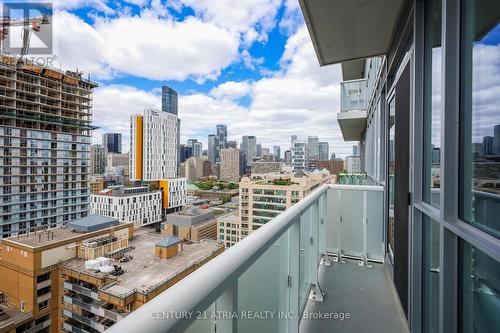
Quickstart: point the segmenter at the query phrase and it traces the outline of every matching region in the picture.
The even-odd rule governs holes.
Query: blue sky
[[[141,113],[144,108],[160,106],[160,90],[162,85],[168,85],[179,92],[179,116],[181,120],[181,143],[195,137],[206,145],[207,135],[214,132],[216,124],[221,123],[228,125],[229,139],[241,142],[242,135],[256,135],[263,147],[282,146],[282,151],[288,149],[291,134],[306,139],[308,135],[318,135],[319,139],[330,143],[330,151],[342,156],[351,153],[353,143],[344,143],[335,117],[339,107],[339,83],[341,79],[339,66],[319,67],[297,0],[241,0],[236,3],[232,0],[124,0],[55,0],[54,5],[53,24],[55,65],[62,68],[81,71],[99,84],[94,93],[93,122],[99,129],[94,131],[93,142],[99,144],[102,132],[121,132],[124,137],[124,150],[128,151],[129,121],[132,114]]]

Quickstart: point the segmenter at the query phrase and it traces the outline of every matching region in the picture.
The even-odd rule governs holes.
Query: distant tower
[[[499,124],[494,127],[493,147],[493,154],[496,155],[500,155],[500,124]]]
[[[176,91],[171,88],[167,86],[162,86],[162,111],[169,113],[170,113],[177,116],[178,114],[178,95]]]
[[[217,124],[216,127],[216,134],[218,138],[219,148],[219,150],[227,148],[227,126],[223,124]]]
[[[102,144],[108,153],[116,153],[121,154],[122,150],[122,134],[120,133],[104,133],[102,136]]]

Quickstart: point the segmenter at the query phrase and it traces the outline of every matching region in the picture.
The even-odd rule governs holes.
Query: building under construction
[[[63,71],[49,67],[36,65],[25,59],[20,62],[16,56],[0,55],[0,226],[0,237],[12,236],[27,230],[45,226],[52,227],[87,215],[89,204],[89,154],[91,137],[92,91],[98,84],[82,78],[81,72]]]

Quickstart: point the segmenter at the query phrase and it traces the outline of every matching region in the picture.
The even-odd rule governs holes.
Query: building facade
[[[309,157],[308,146],[306,142],[296,140],[293,144],[291,155],[291,163],[295,172],[301,171],[303,172],[308,170],[309,164]]]
[[[46,67],[40,67],[27,60],[20,66],[16,66],[17,60],[9,56],[0,55],[0,103],[3,111],[0,120],[0,183],[2,214],[0,218],[0,237],[15,235],[37,227],[52,227],[86,215],[88,211],[90,161],[90,144],[92,108],[92,90],[98,85],[81,77],[79,73]]]
[[[216,134],[218,139],[219,147],[218,146],[219,151],[222,149],[228,148],[227,143],[227,126],[223,124],[217,124],[216,127]]]
[[[177,162],[178,152],[177,145],[178,127],[177,116],[170,113],[152,109],[146,109],[142,115],[137,114],[131,116],[130,155],[130,179],[137,181],[153,181],[168,178],[172,178],[176,177],[177,171]]]
[[[214,164],[219,161],[219,143],[217,135],[211,134],[209,135],[208,136],[208,158],[212,164]]]
[[[102,136],[102,144],[104,147],[107,153],[112,153],[121,154],[122,152],[122,134],[120,133],[104,133]]]
[[[275,157],[276,161],[280,161],[281,159],[281,147],[276,145],[274,145],[273,148],[273,153]]]
[[[329,151],[329,143],[327,142],[319,142],[319,161],[325,161],[329,160],[330,156]]]
[[[129,157],[129,153],[121,154],[113,153],[109,153],[107,154],[106,155],[106,168],[123,167],[124,169],[124,175],[128,177],[130,175],[129,170],[129,166],[130,162]]]
[[[348,173],[356,174],[359,174],[363,172],[361,163],[361,159],[360,156],[348,156],[346,157],[345,168]]]
[[[126,188],[122,186],[110,187],[95,194],[92,194],[90,198],[90,213],[115,218],[121,222],[133,223],[135,227],[156,223],[162,221],[162,195],[161,191],[150,191],[148,187],[142,187]]]
[[[220,150],[220,171],[219,169],[220,177],[219,175],[220,180],[228,182],[232,182],[239,183],[240,173],[240,150],[236,148],[229,148]]]
[[[500,161],[492,156],[486,158],[477,153],[484,136],[495,137],[495,128],[500,122],[500,100],[484,98],[485,94],[500,92],[500,83],[488,80],[498,72],[489,59],[500,59],[498,38],[500,3],[469,0],[449,1],[405,1],[383,5],[378,1],[366,2],[366,11],[341,6],[331,7],[327,4],[307,0],[300,3],[321,65],[342,63],[341,106],[337,119],[345,141],[359,141],[362,167],[372,182],[384,187],[386,198],[385,207],[384,248],[387,258],[385,262],[411,332],[485,332],[499,329],[500,295],[496,292],[486,292],[500,289],[498,274],[500,270],[500,225],[498,221],[500,198],[497,182],[500,176]],[[357,46],[350,43],[333,51],[327,47],[341,44],[347,32],[360,31],[356,36]],[[349,25],[337,25],[338,20],[352,15]],[[439,148],[440,159],[432,158]],[[367,22],[376,18],[376,26]],[[489,299],[488,305],[484,305],[485,296]]]
[[[314,160],[318,160],[319,158],[319,140],[317,136],[308,136],[307,141],[308,148],[309,154],[309,159]]]
[[[230,213],[223,215],[217,218],[217,240],[224,243],[225,248],[228,248],[234,245],[242,239],[241,234],[241,222],[238,210]]]
[[[242,143],[240,144],[240,148],[242,156],[242,170],[246,170],[247,167],[253,162],[253,158],[257,156],[257,140],[256,136],[243,136],[242,139]]]
[[[327,172],[319,172],[311,173],[307,175],[302,172],[298,172],[292,175],[271,174],[253,175],[250,177],[243,177],[239,184],[240,198],[241,238],[245,237],[252,232],[256,230],[302,199],[318,187],[331,181],[331,175]]]
[[[96,175],[103,174],[105,170],[106,164],[106,151],[104,146],[99,144],[95,144],[90,146],[90,171],[91,175]]]

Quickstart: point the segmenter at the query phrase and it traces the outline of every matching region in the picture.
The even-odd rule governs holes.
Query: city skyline
[[[350,145],[343,142],[332,105],[339,106],[339,84],[341,76],[340,66],[317,67],[313,48],[297,1],[265,1],[256,8],[253,2],[241,2],[242,9],[238,14],[228,13],[231,7],[218,2],[202,3],[185,1],[177,6],[138,2],[118,2],[80,2],[57,2],[54,17],[56,66],[79,69],[100,84],[94,93],[94,124],[100,128],[93,133],[93,143],[100,143],[100,135],[105,132],[122,133],[124,152],[129,148],[129,116],[151,107],[160,109],[162,101],[162,86],[166,85],[178,92],[178,116],[182,119],[180,143],[196,137],[207,148],[207,137],[219,122],[231,128],[228,140],[240,139],[242,135],[256,135],[264,147],[276,145],[287,148],[291,133],[301,136],[318,135],[330,144],[330,149],[343,156],[349,153]],[[130,59],[125,61],[114,53],[127,54],[131,51],[137,52],[139,61]],[[62,27],[73,27],[71,32]],[[158,43],[161,39],[170,43]],[[70,50],[82,50],[76,54]],[[280,126],[272,126],[278,121]]]

